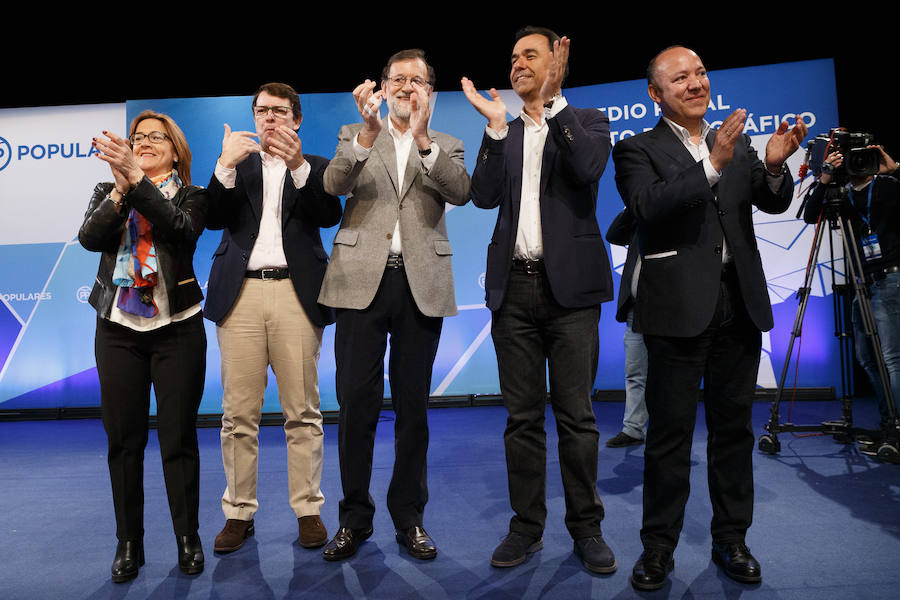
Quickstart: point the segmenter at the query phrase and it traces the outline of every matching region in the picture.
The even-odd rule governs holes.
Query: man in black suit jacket
[[[745,544],[745,534],[751,522],[753,502],[752,453],[754,438],[750,420],[761,346],[761,331],[771,329],[773,320],[751,215],[754,206],[768,213],[784,212],[790,204],[793,185],[784,162],[798,147],[807,130],[800,117],[790,132],[785,121],[767,143],[765,162],[759,160],[743,130],[746,111],[738,108],[713,132],[703,118],[710,101],[709,81],[699,56],[685,47],[670,47],[658,54],[648,66],[648,94],[660,106],[664,118],[653,130],[618,142],[613,152],[618,190],[636,216],[642,263],[635,302],[634,330],[644,334],[649,360],[646,401],[650,419],[645,454],[643,524],[641,535],[644,551],[633,570],[632,585],[641,590],[663,587],[683,522],[684,509],[689,493],[690,452],[701,378],[708,431],[709,486],[712,505],[713,560],[734,580],[757,583],[762,577],[759,565]]]
[[[605,442],[607,447],[616,448],[643,444],[646,433],[647,416],[646,405],[644,398],[647,374],[647,354],[642,335],[633,330],[634,302],[633,285],[639,278],[640,266],[635,219],[630,209],[626,208],[612,220],[605,239],[611,244],[628,247],[617,298],[616,320],[627,324],[623,339],[625,354],[625,407],[622,430]]]
[[[322,177],[329,160],[304,153],[297,131],[302,120],[299,97],[289,85],[276,83],[262,85],[251,102],[257,131],[232,132],[226,123],[222,151],[209,185],[210,209],[206,227],[223,230],[222,240],[214,255],[204,315],[216,323],[222,362],[223,402],[222,451],[227,484],[222,503],[227,523],[214,542],[216,552],[236,551],[254,531],[253,519],[258,507],[256,494],[258,451],[257,437],[269,365],[276,375],[285,424],[291,507],[298,518],[300,546],[317,547],[327,543],[327,533],[318,513],[324,500],[320,488],[323,451],[322,417],[319,408],[317,365],[324,327],[334,321],[331,310],[316,303],[328,261],[318,228],[334,226],[341,218],[340,200],[324,191]]]
[[[507,568],[524,562],[528,553],[540,550],[546,517],[545,486],[546,451],[544,425],[546,405],[546,364],[549,359],[550,396],[559,434],[559,453],[566,500],[566,525],[575,542],[575,549],[589,570],[608,574],[616,569],[615,557],[600,534],[604,508],[596,491],[598,452],[598,435],[590,398],[598,360],[598,324],[600,304],[612,298],[612,280],[604,242],[595,215],[598,183],[607,162],[610,146],[608,119],[600,110],[572,108],[560,94],[567,64],[570,41],[544,28],[527,28],[517,33],[509,81],[524,103],[521,116],[506,124],[506,107],[494,89],[491,101],[478,94],[472,82],[463,78],[463,89],[473,106],[489,121],[472,179],[471,193],[474,204],[482,208],[501,207],[488,252],[486,280],[486,304],[492,311],[492,335],[497,356],[501,390],[509,413],[504,439],[513,517],[506,537],[493,553],[491,565]]]

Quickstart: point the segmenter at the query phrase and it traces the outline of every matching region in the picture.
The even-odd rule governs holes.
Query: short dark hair
[[[255,107],[257,99],[260,94],[264,92],[273,96],[289,100],[292,110],[294,119],[299,121],[302,115],[300,99],[296,91],[290,85],[277,82],[272,82],[261,85],[256,92],[252,101],[251,108]]]
[[[515,45],[521,38],[531,35],[541,35],[547,38],[549,50],[552,52],[554,42],[560,40],[560,36],[548,28],[528,25],[524,27],[516,32],[514,42]]]
[[[382,81],[387,80],[390,72],[391,65],[396,62],[402,61],[419,59],[425,64],[428,82],[434,88],[436,80],[434,68],[426,61],[424,50],[415,48],[415,49],[402,50],[392,55],[388,60],[382,72]]]
[[[658,87],[657,83],[655,80],[655,71],[657,60],[663,53],[676,48],[683,48],[692,52],[696,53],[694,50],[686,46],[679,44],[675,44],[666,47],[653,56],[649,62],[647,67],[646,76],[648,83],[655,86],[653,87]]]
[[[522,28],[516,32],[514,40],[514,45],[522,38],[532,35],[539,35],[543,36],[547,39],[550,52],[553,53],[553,44],[561,39],[559,35],[549,28],[529,25]],[[563,80],[567,79],[569,72],[569,65],[567,62]]]

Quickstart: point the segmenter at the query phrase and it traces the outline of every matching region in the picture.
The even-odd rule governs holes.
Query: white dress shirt
[[[257,270],[265,268],[280,268],[287,267],[287,261],[284,253],[282,235],[282,195],[287,167],[282,158],[272,156],[265,152],[260,152],[262,163],[263,189],[263,204],[259,231],[247,265],[247,270]],[[234,189],[236,180],[236,169],[229,169],[217,162],[214,173],[219,182],[227,189]],[[312,167],[307,160],[290,174],[296,188],[300,189],[305,186]]]
[[[410,153],[413,143],[411,128],[407,129],[405,133],[401,133],[398,129],[394,127],[391,117],[387,119],[389,133],[394,143],[398,178],[397,182],[398,190],[402,192],[405,173]],[[402,244],[399,217],[392,234],[390,251],[390,255],[402,255]],[[439,146],[433,141],[430,146],[431,151],[429,155],[420,159],[426,173],[433,167],[439,152]],[[353,144],[355,159],[360,162],[367,160],[373,148],[365,148],[358,143],[358,134],[354,137]]]
[[[711,188],[717,184],[721,177],[721,173],[715,170],[709,159],[710,151],[706,142],[706,138],[712,128],[707,121],[703,119],[700,136],[699,143],[695,144],[691,139],[690,132],[685,128],[672,121],[667,118],[663,117],[666,122],[685,147],[691,154],[697,162],[702,162],[705,174]]]
[[[717,184],[721,177],[721,173],[716,171],[709,160],[710,150],[706,142],[706,138],[711,128],[707,121],[703,120],[699,143],[694,144],[688,130],[667,118],[662,117],[697,162],[701,162],[708,182],[711,188]],[[767,185],[776,194],[780,188],[782,178],[781,174],[773,176],[766,169],[766,177]],[[723,231],[723,247],[722,258],[723,262],[731,262],[733,257],[729,249],[728,244]]]
[[[554,117],[568,105],[564,97],[558,96],[550,107],[544,109],[543,119],[539,122],[534,121],[523,109],[520,116],[524,124],[522,184],[519,215],[514,252],[514,258],[534,260],[543,258],[542,229],[540,210],[540,189],[543,152],[549,130],[547,119]],[[498,132],[486,126],[486,132],[489,137],[499,140],[505,139],[508,133],[508,127]]]
[[[151,331],[173,323],[181,321],[193,316],[201,311],[202,305],[198,303],[176,314],[171,314],[169,305],[168,292],[163,274],[163,266],[157,260],[157,283],[153,290],[153,298],[156,304],[158,312],[154,317],[145,317],[123,311],[117,306],[122,287],[117,287],[110,311],[109,320],[136,331]],[[168,199],[173,198],[179,189],[172,178],[159,191]]]

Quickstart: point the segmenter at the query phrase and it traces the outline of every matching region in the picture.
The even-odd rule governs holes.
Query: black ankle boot
[[[117,583],[123,583],[136,577],[139,572],[139,567],[145,563],[142,541],[120,540],[118,543],[113,563],[111,569],[112,582]]]
[[[200,539],[197,533],[187,535],[176,535],[178,550],[178,562],[180,570],[184,573],[192,575],[202,573],[204,566],[204,556]]]

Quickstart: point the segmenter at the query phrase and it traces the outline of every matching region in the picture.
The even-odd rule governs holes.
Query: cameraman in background
[[[895,408],[900,398],[900,179],[900,165],[889,156],[881,146],[867,145],[866,149],[847,150],[848,156],[840,148],[826,157],[817,183],[807,194],[804,218],[806,223],[814,224],[819,219],[827,197],[826,189],[846,186],[849,202],[845,215],[853,228],[871,301],[871,307],[878,332]],[[858,301],[854,298],[852,318],[857,359],[868,374],[878,399],[883,429],[890,426],[890,417],[871,343],[864,331]],[[877,164],[868,169],[855,169],[858,156],[852,153],[876,150],[879,155]],[[868,444],[861,443],[860,448],[864,453],[875,454],[877,445],[870,439]]]

